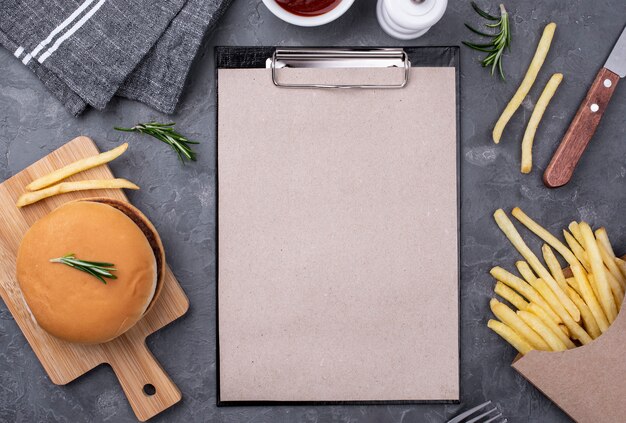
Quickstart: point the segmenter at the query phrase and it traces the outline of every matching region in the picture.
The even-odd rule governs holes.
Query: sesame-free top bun
[[[39,220],[27,231],[19,247],[17,258],[17,278],[26,302],[39,325],[51,335],[70,342],[87,343],[104,343],[124,333],[139,321],[154,301],[162,285],[164,256],[161,242],[154,228],[138,210],[122,201],[101,198],[66,203]],[[113,263],[116,271],[112,272],[118,279],[105,278],[106,284],[86,273],[61,263],[53,263],[49,260],[71,253],[81,260]]]

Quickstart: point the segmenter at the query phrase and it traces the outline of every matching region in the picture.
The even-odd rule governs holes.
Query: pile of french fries
[[[128,144],[125,143],[112,150],[93,156],[78,160],[62,168],[36,179],[26,186],[26,192],[19,197],[16,206],[20,208],[53,196],[65,193],[87,190],[123,188],[130,189],[140,189],[137,185],[123,178],[95,180],[85,180],[73,182],[60,182],[70,177],[79,173],[110,162],[123,154],[128,149]]]
[[[529,248],[505,212],[501,208],[494,213],[495,222],[524,259],[515,263],[520,277],[500,267],[494,267],[490,272],[496,281],[494,292],[506,303],[492,297],[490,307],[497,320],[489,320],[488,326],[524,355],[532,350],[561,351],[589,343],[606,331],[617,316],[623,300],[626,286],[626,262],[615,256],[606,229],[600,228],[593,232],[589,224],[584,222],[572,222],[563,232],[565,244],[516,207],[511,213],[519,222],[545,242],[542,248],[543,263]],[[554,249],[567,263],[569,267],[564,271],[555,254]]]

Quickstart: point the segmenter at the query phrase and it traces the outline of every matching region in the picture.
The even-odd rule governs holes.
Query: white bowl
[[[274,0],[263,0],[263,2],[272,13],[284,21],[294,25],[306,27],[320,26],[335,20],[345,13],[352,5],[355,0],[343,0],[333,9],[323,14],[315,16],[300,16],[289,12],[283,8]]]

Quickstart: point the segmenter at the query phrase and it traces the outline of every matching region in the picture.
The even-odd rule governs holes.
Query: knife
[[[545,186],[553,188],[563,186],[571,179],[575,168],[584,151],[596,130],[620,79],[626,77],[626,27],[622,33],[603,67],[598,72],[585,98],[579,108],[561,142],[544,173],[543,179]]]

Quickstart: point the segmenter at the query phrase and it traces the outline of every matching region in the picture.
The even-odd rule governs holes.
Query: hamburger
[[[148,312],[155,301],[163,284],[164,266],[164,252],[159,236],[154,227],[139,210],[125,202],[108,198],[95,198],[66,203],[34,223],[24,236],[19,248],[17,258],[17,279],[27,304],[39,326],[53,336],[69,342],[96,344],[110,341],[130,329]],[[73,254],[79,260],[110,263],[114,269],[112,278],[102,279],[53,259]]]

